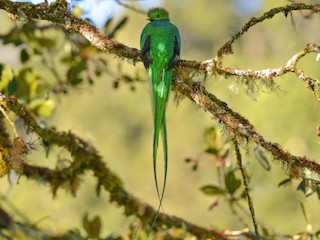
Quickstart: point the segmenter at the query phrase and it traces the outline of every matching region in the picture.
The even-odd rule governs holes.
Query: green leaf
[[[239,199],[246,199],[247,198],[247,194],[245,188],[241,193],[239,197]]]
[[[86,213],[83,218],[83,222],[82,220],[83,226],[88,236],[88,238],[91,238],[98,239],[100,235],[101,225],[101,221],[99,216],[96,216],[91,220],[88,219],[88,214]]]
[[[2,91],[7,89],[10,83],[13,79],[14,78],[13,69],[12,71],[11,67],[5,66],[4,68],[2,64],[0,67],[1,74],[0,83],[0,91]]]
[[[316,191],[319,201],[320,199],[320,185],[318,185],[316,189]]]
[[[278,187],[282,187],[281,186],[285,187],[291,184],[292,182],[291,178],[289,178],[282,180],[278,185]]]
[[[15,28],[12,30],[2,38],[3,42],[1,42],[5,45],[6,44],[14,44],[14,46],[18,46],[24,43],[21,39],[21,33],[19,29],[17,28]]]
[[[107,33],[109,28],[110,28],[111,24],[113,21],[113,17],[112,17],[108,19],[103,27],[104,32]]]
[[[311,223],[310,222],[310,216],[309,212],[307,212],[306,208],[303,202],[300,202],[300,206],[302,210],[303,214],[304,217],[307,224]]]
[[[234,172],[235,171],[230,171],[230,173],[229,171],[225,177],[225,185],[228,191],[232,196],[241,185],[241,180],[236,178]]]
[[[40,45],[38,46],[49,48],[47,49],[54,48],[56,45],[56,39],[53,39],[49,37],[40,37],[36,39],[38,44]]]
[[[218,186],[214,185],[206,185],[200,188],[200,190],[206,195],[214,196],[219,195],[224,195],[227,191],[224,189]]]
[[[70,79],[70,83],[73,85],[77,85],[83,81],[83,79],[79,77],[74,76]]]
[[[36,115],[44,117],[48,117],[51,116],[56,106],[56,104],[53,100],[49,99],[33,99],[28,106],[29,109],[33,111]]]
[[[76,62],[75,56],[73,55],[68,55],[63,57],[60,59],[61,64],[62,63],[71,64],[75,62]]]
[[[70,67],[67,73],[67,74],[69,82],[73,85],[75,85],[79,84],[83,80],[81,76],[79,75],[83,72],[82,71],[86,70],[86,63],[85,61],[81,61],[76,64],[77,65]]]
[[[210,153],[216,156],[218,156],[219,151],[222,149],[221,136],[217,129],[215,127],[211,127],[206,129],[204,134],[205,140],[205,146],[204,148],[207,153]]]
[[[29,55],[26,49],[22,49],[20,53],[20,59],[22,63],[24,63],[29,60]]]
[[[18,90],[18,85],[16,79],[17,78],[13,78],[13,80],[9,83],[8,90],[7,88],[8,95],[12,95],[16,93]]]
[[[47,117],[51,116],[56,106],[56,105],[55,101],[54,101],[50,99],[49,99],[45,101],[39,106],[39,107],[37,112],[39,116]]]
[[[257,148],[254,149],[254,155],[255,157],[263,168],[268,171],[272,170],[271,169],[270,163],[269,162],[264,153],[261,149],[257,147]]]
[[[95,76],[99,77],[100,76],[102,75],[102,69],[100,67],[96,67],[94,71]]]
[[[110,39],[114,37],[117,31],[123,27],[127,22],[128,21],[128,17],[126,16],[122,18],[108,35]]]
[[[297,188],[297,190],[299,190],[305,192],[305,182],[302,180],[299,184]]]
[[[16,92],[16,96],[20,98],[26,99],[28,101],[34,97],[37,96],[37,92],[39,84],[38,81],[38,77],[35,73],[32,68],[26,67],[28,68],[22,68],[18,73],[16,77],[16,85],[17,83]]]

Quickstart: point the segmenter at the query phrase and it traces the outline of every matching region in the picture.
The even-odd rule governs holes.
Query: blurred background
[[[152,140],[153,128],[147,74],[141,63],[135,64],[104,53],[100,53],[106,60],[109,74],[104,72],[93,80],[93,84],[82,84],[57,97],[51,94],[56,106],[51,116],[43,119],[47,126],[74,133],[92,144],[104,158],[108,167],[121,177],[127,190],[142,200],[157,207],[159,203],[153,178],[152,159]],[[172,91],[167,111],[169,154],[169,170],[165,196],[163,204],[165,212],[202,226],[215,226],[222,229],[238,229],[243,227],[232,214],[227,203],[221,202],[211,210],[207,209],[216,199],[203,194],[199,189],[204,185],[216,183],[216,161],[203,155],[204,129],[218,125],[214,118],[187,99],[176,102]],[[267,140],[279,143],[285,149],[296,155],[307,156],[318,161],[320,152],[315,126],[319,125],[319,104],[311,92],[307,90],[305,84],[293,74],[288,74],[284,77],[275,79],[278,87],[276,91],[261,90],[259,94],[248,95],[245,87],[238,85],[236,79],[219,77],[206,79],[206,89],[228,104],[230,108],[246,117]],[[7,178],[0,179],[0,193],[6,200],[2,204],[9,206],[13,204],[15,214],[21,214],[40,227],[59,233],[71,228],[82,228],[81,220],[86,211],[91,216],[99,214],[103,222],[103,234],[126,231],[133,219],[124,217],[122,208],[108,202],[108,193],[102,191],[100,198],[95,195],[95,180],[89,171],[82,179],[80,188],[75,199],[66,191],[60,190],[54,199],[49,186],[20,177],[11,187]],[[182,41],[181,59],[202,61],[213,58],[217,50],[252,17],[257,17],[274,7],[286,5],[290,1],[238,0],[213,0],[155,1],[120,1],[145,12],[150,6],[163,6],[169,11],[171,20],[179,29]],[[278,68],[309,43],[319,44],[320,34],[319,30],[320,16],[306,12],[295,12],[286,16],[281,14],[252,28],[234,44],[234,54],[224,58],[224,65],[242,69]],[[306,205],[314,229],[320,229],[319,200],[315,194],[306,198],[302,192],[297,190],[298,180],[286,188],[278,187],[279,182],[286,178],[285,169],[267,154],[271,164],[271,171],[265,171],[253,156],[251,148],[247,147],[248,153],[244,155],[246,165],[252,175],[250,183],[257,219],[277,231],[290,234],[305,230],[306,224],[300,205],[301,201]],[[147,22],[145,14],[127,8],[113,0],[71,1],[83,18],[89,18],[102,32],[107,20],[113,17],[115,22],[125,16],[129,17],[126,24],[117,32],[114,39],[130,47],[139,48],[140,33]],[[49,158],[40,146],[28,156],[27,163],[55,168],[57,162],[70,159],[65,149],[53,148]],[[0,46],[0,62],[15,67],[20,66],[20,49],[11,44]],[[320,79],[320,62],[315,62],[316,54],[310,54],[299,62],[298,66],[310,76]],[[142,81],[125,84],[121,82],[115,89],[115,77],[120,72],[133,76],[138,76]],[[0,11],[1,34],[6,33],[18,23],[10,20],[4,11]],[[189,166],[184,159],[196,157],[207,159],[200,162],[196,172]],[[29,140],[36,142],[37,136],[28,135]],[[39,61],[39,73],[45,74]],[[159,166],[159,177],[163,173]],[[315,4],[320,1],[307,1]],[[202,81],[201,75],[197,80]]]

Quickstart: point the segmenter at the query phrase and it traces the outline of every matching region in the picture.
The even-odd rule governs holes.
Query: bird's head
[[[147,20],[151,21],[158,20],[169,20],[169,13],[163,8],[155,7],[157,8],[152,8],[148,11],[148,15]]]

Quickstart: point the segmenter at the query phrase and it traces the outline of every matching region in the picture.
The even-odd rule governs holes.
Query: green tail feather
[[[166,184],[167,176],[168,162],[167,139],[166,126],[165,119],[163,119],[163,121],[161,129],[163,146],[164,156],[164,161],[165,159],[164,166],[164,182],[162,191],[160,196],[160,194],[157,179],[156,168],[157,156],[157,152],[159,132],[158,133],[157,138],[155,134],[154,137],[153,153],[154,161],[154,174],[156,185],[157,193],[160,200],[160,202],[157,210],[156,215],[153,220],[150,230],[150,231],[147,235],[148,237],[156,222],[158,217],[158,215],[162,206],[162,202],[164,195]]]
[[[160,201],[156,216],[153,221],[151,228],[152,229],[157,219],[159,212],[161,208],[165,190],[167,177],[168,163],[168,150],[167,137],[165,116],[165,112],[170,89],[173,71],[163,69],[160,74],[159,70],[152,66],[150,69],[150,73],[152,80],[152,89],[154,124],[153,154],[153,165],[154,175],[157,193]],[[162,136],[163,149],[164,159],[164,178],[163,187],[160,195],[158,180],[157,177],[157,153],[160,131]]]
[[[162,201],[164,194],[166,183],[167,176],[168,162],[168,154],[166,126],[165,119],[165,114],[163,117],[163,121],[160,126],[157,123],[154,132],[153,152],[153,165],[154,175],[157,193],[160,201],[160,206],[162,203]],[[163,187],[162,191],[160,196],[160,194],[159,187],[157,177],[157,153],[159,137],[159,131],[161,131],[163,147],[164,161],[164,180]]]

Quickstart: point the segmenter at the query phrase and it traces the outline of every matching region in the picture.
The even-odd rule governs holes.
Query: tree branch
[[[187,84],[182,81],[176,81],[174,84],[176,90],[186,96],[205,110],[211,113],[219,123],[223,123],[226,127],[231,129],[247,140],[253,141],[254,142],[265,149],[266,151],[271,153],[274,159],[282,163],[286,168],[286,174],[294,178],[307,178],[320,181],[320,164],[316,163],[316,162],[305,157],[295,156],[286,151],[283,150],[279,144],[271,142],[265,139],[258,133],[247,119],[230,109],[226,103],[220,100],[212,94],[206,91],[205,87],[198,83],[191,81]]]
[[[206,60],[201,63],[201,68],[206,70],[208,73],[212,74],[217,73],[226,77],[234,76],[240,78],[248,79],[254,81],[247,81],[245,85],[249,86],[258,80],[261,80],[268,88],[272,88],[274,84],[273,78],[282,76],[290,72],[294,73],[294,74],[306,84],[307,89],[311,90],[315,97],[320,101],[320,82],[318,79],[310,77],[305,75],[303,71],[297,67],[298,61],[308,54],[312,53],[316,53],[320,52],[320,46],[315,44],[308,44],[304,49],[290,58],[285,64],[278,68],[271,69],[253,70],[233,69],[235,68],[227,67],[223,66],[217,67],[217,61],[214,59]]]
[[[69,167],[61,170],[55,170],[23,164],[23,174],[30,178],[42,178],[49,182],[54,194],[62,184],[68,183],[72,193],[76,195],[78,176],[89,170],[93,172],[98,181],[97,188],[97,194],[103,188],[110,193],[110,201],[115,202],[124,207],[126,216],[135,215],[145,223],[149,223],[157,212],[150,205],[143,203],[124,189],[121,179],[104,164],[101,157],[94,148],[70,132],[59,132],[53,129],[42,129],[33,118],[14,97],[3,99],[6,103],[3,107],[9,109],[24,120],[25,126],[38,134],[43,140],[46,145],[52,144],[65,147],[72,154],[73,162]],[[295,178],[306,178],[320,181],[320,165],[306,157],[295,156],[283,150],[279,144],[268,141],[256,131],[249,121],[239,114],[231,110],[226,103],[220,100],[206,90],[204,86],[191,80],[187,81],[175,81],[173,86],[176,91],[186,96],[196,104],[212,114],[217,120],[242,138],[255,142],[273,155],[274,159],[282,163],[286,168],[286,174]],[[319,80],[305,76],[303,72],[296,67],[298,61],[308,53],[319,51],[319,46],[312,44],[308,45],[304,50],[294,56],[280,68],[256,71],[250,70],[239,70],[221,66],[223,55],[232,53],[232,44],[254,25],[272,17],[281,12],[285,14],[298,10],[311,10],[315,12],[320,12],[320,5],[294,4],[272,9],[258,18],[253,18],[219,50],[215,59],[201,62],[182,60],[179,66],[184,72],[188,69],[197,72],[230,76],[267,80],[284,75],[289,72],[293,72],[312,89],[319,89]],[[140,60],[138,49],[132,48],[113,40],[102,34],[95,28],[85,21],[74,16],[65,9],[64,1],[56,1],[50,5],[42,4],[35,5],[28,3],[12,2],[8,0],[0,0],[0,8],[9,13],[14,20],[19,19],[26,21],[34,21],[45,20],[62,26],[67,30],[79,33],[84,37],[94,46],[101,50],[119,57],[131,60],[134,64]],[[200,238],[208,238],[213,236],[222,239],[227,239],[227,234],[213,228],[208,229],[197,226],[179,218],[165,214],[160,213],[156,226],[166,225],[179,227],[187,226],[189,232]],[[315,94],[319,99],[319,94]]]
[[[283,150],[279,144],[272,143],[263,138],[244,117],[228,108],[227,104],[205,90],[204,86],[198,83],[191,81],[176,81],[174,84],[176,90],[189,98],[198,105],[215,116],[216,119],[237,132],[261,146],[271,153],[275,159],[283,163],[287,168],[286,172],[290,177],[307,178],[316,180],[320,180],[320,165],[304,156],[302,157],[295,156]],[[248,70],[238,70],[227,67],[217,67],[217,63],[221,63],[222,55],[232,53],[231,47],[234,41],[239,38],[254,25],[265,20],[273,17],[274,15],[282,12],[286,15],[292,11],[309,10],[316,12],[320,12],[320,5],[293,4],[282,7],[274,8],[267,12],[258,18],[253,18],[219,50],[215,60],[208,60],[201,63],[193,61],[182,60],[179,66],[183,69],[190,69],[194,71],[204,71],[210,74],[217,73],[221,75],[228,76],[232,75],[240,77],[263,79],[271,79],[289,72],[294,72],[299,78],[303,79],[312,90],[319,88],[319,81],[306,76],[296,66],[297,62],[308,53],[319,51],[319,46],[314,44],[310,44],[302,51],[293,56],[288,62],[278,69],[273,69],[256,71]],[[79,33],[87,39],[93,45],[99,49],[117,56],[121,58],[125,58],[133,61],[133,64],[140,60],[138,49],[128,47],[101,34],[95,28],[85,21],[74,16],[64,9],[64,5],[59,0],[50,5],[42,4],[35,5],[28,3],[12,2],[8,0],[2,0],[0,3],[0,9],[3,9],[16,18],[22,18],[29,21],[34,20],[46,20],[61,25],[68,30],[74,31]]]
[[[0,3],[0,8],[11,14],[11,18],[15,20],[20,19],[26,21],[34,21],[45,20],[62,26],[67,30],[79,33],[85,38],[94,46],[101,50],[122,58],[132,60],[133,64],[140,61],[139,53],[138,49],[129,47],[114,40],[109,39],[107,35],[103,35],[94,27],[87,22],[72,15],[64,6],[64,1],[56,1],[49,5],[43,3],[34,5],[30,3],[16,2],[12,2],[9,0],[2,0]],[[275,15],[283,12],[286,16],[293,11],[308,10],[312,11],[316,13],[320,12],[320,4],[310,5],[302,4],[293,4],[282,7],[274,8],[257,18],[253,18],[244,25],[244,27],[219,49],[215,58],[200,62],[187,60],[181,60],[179,65],[184,68],[187,68],[197,72],[206,72],[209,74],[217,73],[226,76],[233,76],[253,78],[261,78],[263,79],[281,76],[288,72],[297,72],[296,74],[300,77],[301,70],[295,69],[296,65],[290,67],[285,69],[283,66],[277,69],[269,69],[257,71],[247,70],[238,70],[221,66],[223,55],[233,53],[232,48],[232,44],[254,25],[267,19],[271,19]],[[305,50],[296,55],[303,53],[297,60],[309,53],[319,51],[319,46],[310,43]],[[302,74],[302,78],[307,83],[310,78]],[[317,79],[312,82],[318,82]]]
[[[316,13],[320,12],[320,4],[314,4],[294,3],[296,4],[292,4],[280,7],[273,8],[267,12],[266,12],[261,16],[257,18],[254,17],[249,20],[242,28],[239,32],[238,32],[227,42],[218,50],[216,58],[217,66],[221,66],[222,62],[223,55],[226,54],[232,54],[233,52],[232,48],[232,44],[238,39],[253,26],[268,19],[269,19],[273,18],[276,14],[283,13],[287,18],[287,15],[293,11],[309,10],[315,13]]]
[[[78,185],[78,176],[83,174],[89,170],[93,172],[98,184],[96,188],[98,195],[102,187],[110,193],[110,202],[114,202],[124,207],[126,216],[136,215],[144,224],[150,224],[156,215],[157,211],[148,204],[142,202],[124,189],[121,179],[106,166],[103,160],[94,147],[90,145],[80,138],[70,132],[60,132],[54,129],[50,129],[42,128],[25,108],[22,104],[19,104],[15,97],[11,96],[2,100],[0,104],[8,108],[18,116],[24,120],[25,128],[37,134],[44,142],[45,146],[55,145],[63,147],[70,152],[73,160],[70,166],[60,170],[54,169],[54,170],[44,167],[34,166],[24,163],[23,166],[22,174],[31,179],[41,179],[50,184],[54,195],[62,185],[69,185],[71,192],[75,196]],[[186,228],[188,232],[200,239],[212,238],[223,239],[228,239],[228,235],[217,229],[212,227],[208,228],[201,227],[174,216],[166,214],[159,213],[155,226],[160,228],[164,225],[169,227]]]

